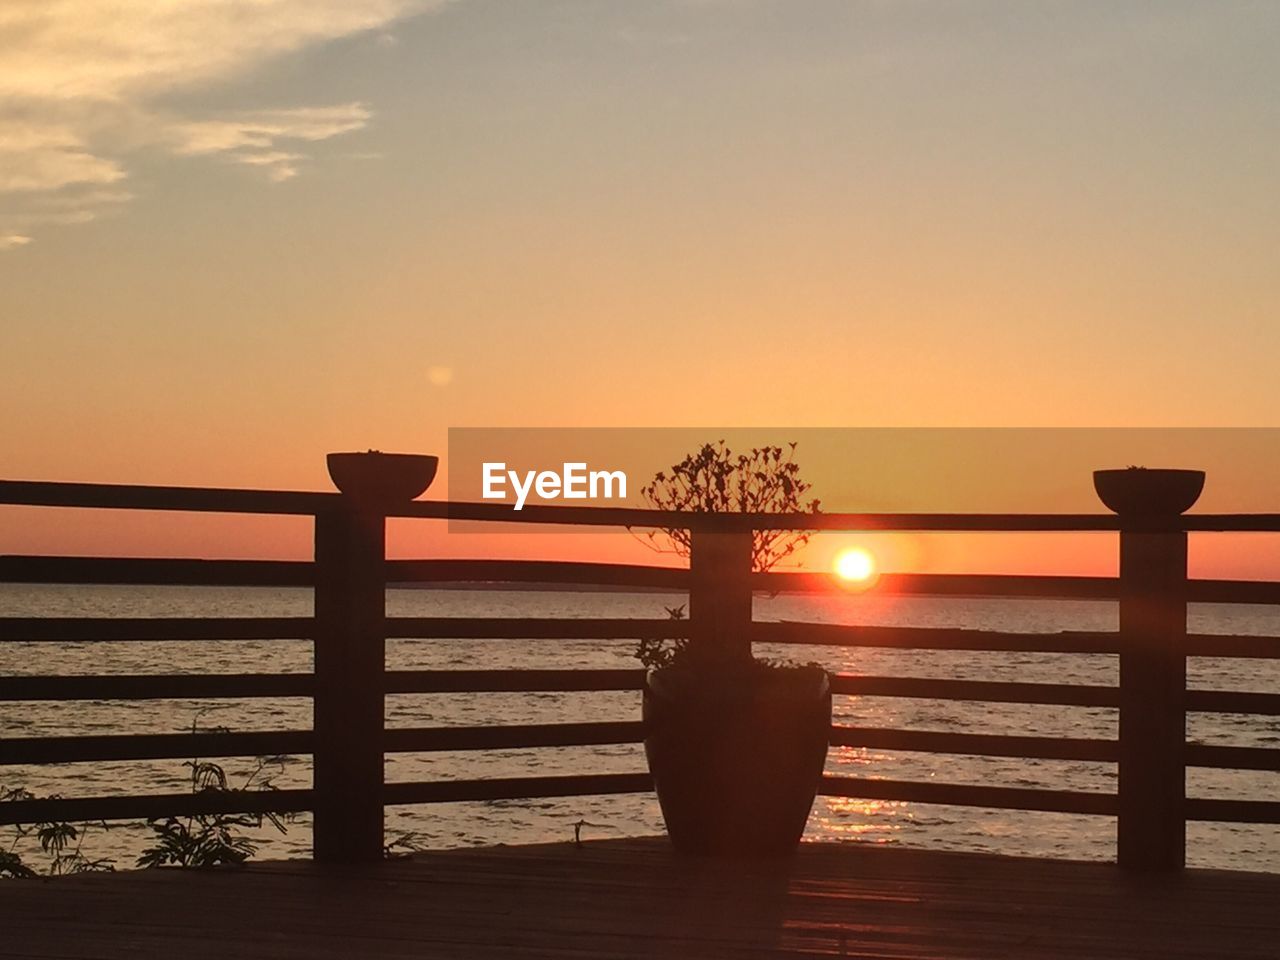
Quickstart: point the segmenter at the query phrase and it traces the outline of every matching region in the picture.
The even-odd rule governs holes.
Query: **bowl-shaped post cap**
[[[1098,470],[1093,472],[1094,487],[1102,502],[1114,512],[1123,517],[1176,516],[1188,510],[1197,500],[1202,492],[1205,479],[1205,471],[1182,469],[1151,469],[1140,467],[1132,467],[1125,469]]]
[[[337,452],[327,454],[328,473],[338,490],[359,502],[389,505],[411,501],[427,490],[437,473],[439,457],[429,455],[384,453],[372,450],[365,452]]]

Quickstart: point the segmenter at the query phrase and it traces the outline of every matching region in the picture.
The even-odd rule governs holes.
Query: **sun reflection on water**
[[[831,796],[816,798],[811,816],[811,824],[816,824],[820,829],[810,829],[809,835],[829,841],[833,839],[852,839],[874,843],[892,843],[901,829],[915,818],[908,802]]]

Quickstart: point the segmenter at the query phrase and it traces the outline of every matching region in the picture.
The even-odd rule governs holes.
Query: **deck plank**
[[[5,883],[0,887],[0,957],[32,960],[153,957],[406,960],[522,957],[534,960],[668,958],[856,957],[866,960],[1062,960],[1078,958],[1272,960],[1280,950],[1280,875],[1194,870],[1163,879],[1129,877],[1111,865],[936,852],[856,844],[805,844],[795,859],[780,863],[725,863],[678,858],[661,838],[439,851],[369,867],[323,867],[304,860],[202,872],[159,870]]]

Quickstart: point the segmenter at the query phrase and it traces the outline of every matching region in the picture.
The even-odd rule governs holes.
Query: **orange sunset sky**
[[[1127,0],[9,0],[0,7],[0,477],[328,490],[324,452],[371,448],[444,454],[450,426],[1268,427],[1280,421],[1280,4]],[[306,523],[241,517],[91,516],[0,507],[0,552],[306,556]],[[1114,538],[821,538],[806,566],[824,568],[838,547],[861,541],[887,569],[1114,571]],[[597,557],[662,562],[628,537],[450,537],[421,523],[392,528],[396,554]],[[1274,457],[1207,450],[1204,510],[1280,510],[1280,484],[1242,491],[1213,478],[1274,477]],[[1194,538],[1193,573],[1234,577],[1274,573],[1278,538]],[[1074,485],[1017,509],[1097,510],[1081,463]],[[814,485],[826,503],[853,496],[832,474]]]

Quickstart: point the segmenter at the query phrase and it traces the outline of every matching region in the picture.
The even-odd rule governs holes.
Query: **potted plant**
[[[824,769],[831,721],[831,693],[827,671],[814,664],[797,665],[754,658],[748,636],[711,638],[696,631],[688,640],[643,640],[636,654],[647,668],[643,699],[646,754],[671,842],[680,852],[724,856],[783,856],[795,850],[804,829]],[[645,500],[656,509],[704,512],[817,512],[818,500],[804,501],[809,485],[799,478],[794,448],[763,447],[737,456],[722,442],[703,446],[641,490]],[[807,542],[806,532],[771,530],[752,533],[751,570],[767,571]],[[689,530],[664,530],[649,534],[650,542],[688,557],[693,541]],[[668,610],[673,617],[683,618],[684,607]]]

